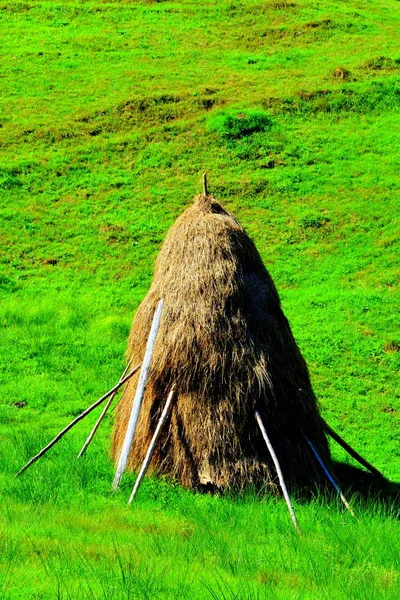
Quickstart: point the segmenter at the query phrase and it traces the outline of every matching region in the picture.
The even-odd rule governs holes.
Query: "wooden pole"
[[[109,398],[98,419],[91,432],[85,442],[81,450],[78,455],[78,458],[81,458],[83,456],[97,431],[108,410],[116,395],[118,391],[115,391]],[[120,382],[124,378],[132,362],[133,358],[131,358],[126,367],[120,379]]]
[[[286,503],[288,507],[293,524],[298,533],[301,534],[301,531],[298,525],[294,510],[290,500],[279,462],[272,445],[269,439],[265,428],[261,418],[260,414],[256,409],[255,416],[263,437],[271,456],[275,466],[278,476],[280,484]]]
[[[175,394],[175,385],[173,385],[169,393],[167,400],[153,436],[143,463],[140,471],[137,478],[130,497],[128,503],[131,504],[136,495],[142,480],[144,477],[150,463],[157,442],[162,429],[168,417]]]
[[[15,475],[15,478],[19,476],[56,444],[73,426],[84,418],[105,400],[118,390],[125,383],[139,370],[141,364],[139,364],[127,375],[122,379],[116,385],[93,404],[79,415],[60,432],[57,435],[53,440],[36,455],[27,462]]]
[[[203,194],[204,196],[208,196],[207,178],[207,173],[204,173],[203,176]]]
[[[351,456],[372,473],[382,478],[384,478],[383,474],[370,463],[365,459],[356,451],[338,434],[329,426],[327,422],[323,420],[324,429],[339,445],[347,451],[350,456]]]
[[[158,304],[155,312],[148,340],[137,387],[125,436],[112,486],[114,490],[118,489],[121,480],[126,467],[127,462],[131,446],[134,438],[140,410],[146,387],[151,363],[152,353],[159,329],[164,303],[162,298]]]
[[[349,504],[335,480],[325,465],[318,453],[316,449],[304,432],[302,432],[304,437],[311,449],[318,461],[328,479],[331,483],[338,494],[341,500],[346,508],[354,518],[354,513]]]

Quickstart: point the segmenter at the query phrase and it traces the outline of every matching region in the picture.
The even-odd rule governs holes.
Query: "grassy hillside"
[[[333,503],[314,502],[297,506],[304,537],[296,539],[282,502],[254,498],[210,498],[184,492],[167,481],[146,480],[134,509],[124,506],[134,477],[127,476],[121,493],[110,494],[113,469],[108,457],[111,416],[100,431],[85,461],[74,459],[97,415],[92,415],[52,452],[17,481],[13,473],[66,423],[116,382],[123,369],[126,340],[133,314],[150,285],[155,257],[169,226],[201,189],[201,173],[208,171],[211,192],[238,217],[256,243],[280,293],[284,310],[308,365],[324,417],[390,479],[400,481],[398,438],[400,402],[399,254],[400,54],[398,46],[400,11],[397,1],[226,2],[221,0],[163,2],[147,1],[39,1],[0,2],[1,54],[0,133],[0,433],[1,447],[0,598],[211,598],[226,599],[395,598],[399,581],[399,539],[393,506],[359,505],[354,522]],[[349,461],[341,451],[333,447],[335,459]]]

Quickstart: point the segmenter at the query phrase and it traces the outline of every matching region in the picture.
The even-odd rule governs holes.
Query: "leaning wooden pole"
[[[121,480],[127,464],[129,454],[135,433],[140,410],[146,387],[150,369],[153,350],[159,329],[165,299],[161,299],[158,304],[155,312],[148,340],[137,387],[125,436],[112,486],[114,490],[118,489]]]
[[[149,446],[148,450],[129,499],[128,504],[132,504],[131,503],[135,497],[141,483],[145,475],[151,460],[157,442],[163,427],[167,419],[171,409],[173,400],[175,395],[175,386],[174,384],[170,391],[168,396],[163,410]]]
[[[207,177],[207,173],[204,173],[203,176],[203,194],[204,196],[208,196],[208,192]]]
[[[338,485],[333,477],[325,465],[322,459],[318,453],[316,449],[304,432],[302,432],[305,439],[323,470],[328,479],[334,488],[337,492],[341,500],[346,508],[354,518],[354,513],[349,504]]]
[[[370,463],[365,459],[355,450],[338,434],[331,428],[327,422],[323,420],[323,425],[326,432],[329,435],[343,448],[347,451],[350,456],[351,456],[372,473],[382,478],[384,478],[383,474]]]
[[[78,455],[78,458],[81,458],[83,456],[91,442],[99,427],[106,414],[116,395],[118,391],[115,391],[110,397],[107,402],[93,428],[86,440],[83,446]],[[126,367],[119,381],[123,379],[128,371],[132,362],[132,357]]]
[[[301,534],[301,531],[297,522],[293,507],[291,503],[282,472],[279,462],[272,445],[270,441],[263,423],[259,412],[256,409],[255,416],[263,437],[268,449],[275,466],[278,476],[281,488],[294,526],[298,533]]]
[[[45,454],[77,423],[83,419],[92,411],[113,394],[133,376],[139,369],[141,365],[139,364],[127,375],[122,379],[116,385],[93,404],[79,415],[71,422],[46,446],[36,455],[27,462],[15,475],[16,478],[25,471],[34,463]]]

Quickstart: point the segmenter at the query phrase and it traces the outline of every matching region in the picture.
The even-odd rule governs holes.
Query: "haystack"
[[[157,258],[151,289],[137,310],[129,338],[128,356],[134,365],[142,361],[155,309],[160,299],[165,299],[162,321],[154,350],[149,380],[128,462],[128,469],[138,470],[143,460],[170,388],[175,383],[176,399],[167,424],[157,445],[150,468],[158,474],[169,474],[187,488],[207,486],[221,490],[241,489],[250,484],[275,491],[277,482],[276,472],[254,417],[255,408],[259,411],[279,459],[286,482],[293,488],[308,488],[323,484],[323,474],[307,444],[304,434],[309,438],[326,464],[330,466],[330,453],[306,364],[293,337],[289,324],[281,308],[279,296],[254,244],[233,215],[229,213],[213,197],[200,195],[171,228]],[[118,461],[138,380],[137,374],[128,382],[118,405],[112,443],[112,456]]]

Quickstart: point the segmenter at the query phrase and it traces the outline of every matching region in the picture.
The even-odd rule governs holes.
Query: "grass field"
[[[0,1],[1,58],[0,131],[0,599],[216,599],[220,600],[396,599],[400,583],[398,505],[353,497],[354,520],[332,500],[295,503],[304,536],[296,537],[282,501],[258,497],[250,490],[242,497],[217,498],[188,492],[165,480],[147,479],[133,508],[125,504],[135,476],[128,474],[119,493],[111,493],[113,470],[108,454],[112,415],[101,429],[84,461],[75,456],[98,414],[92,415],[19,480],[12,475],[71,419],[115,383],[123,369],[127,337],[134,312],[149,288],[155,257],[168,228],[201,189],[201,173],[208,171],[210,191],[238,218],[255,241],[281,295],[283,308],[308,365],[324,418],[391,480],[400,482],[399,431],[400,391],[399,263],[400,55],[398,40],[400,9],[397,0],[262,2],[258,0],[124,1]],[[332,446],[336,460],[350,460]]]

